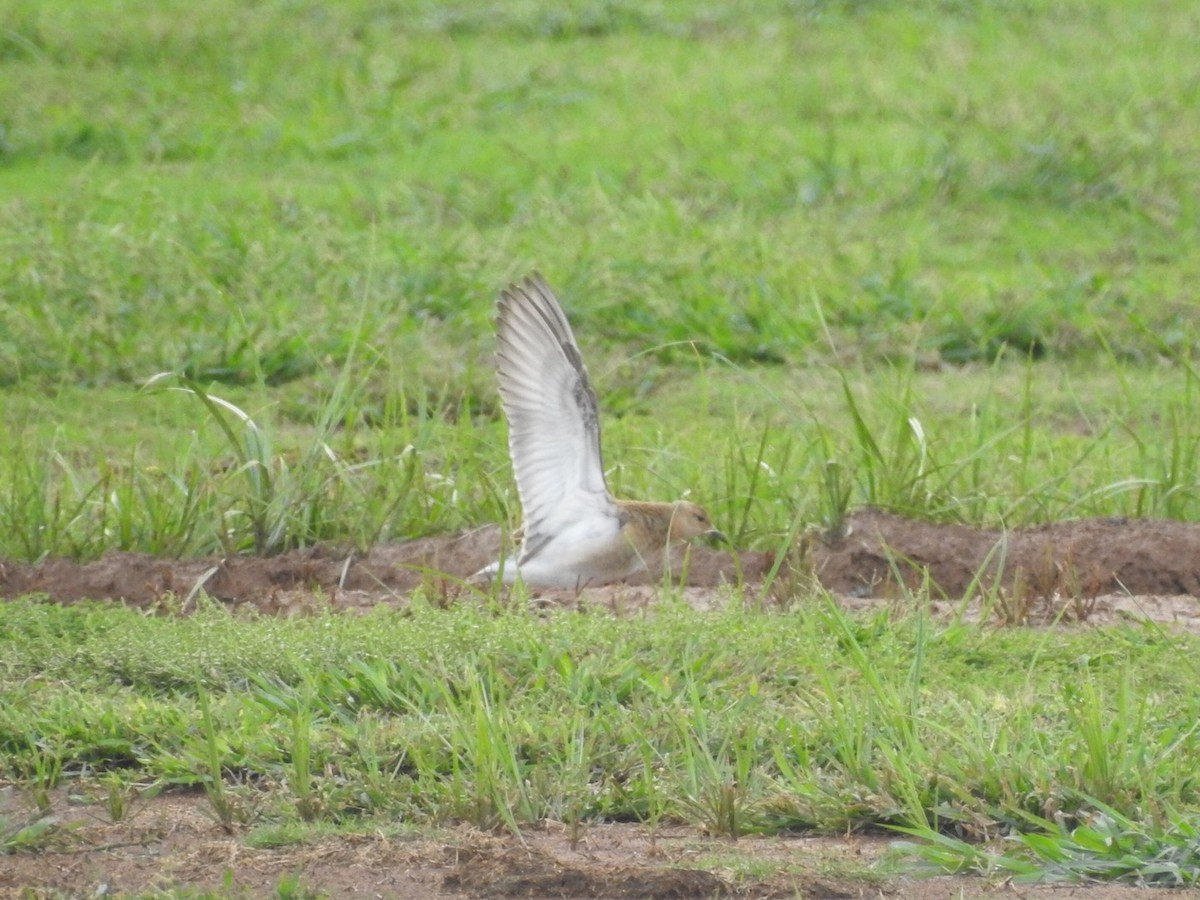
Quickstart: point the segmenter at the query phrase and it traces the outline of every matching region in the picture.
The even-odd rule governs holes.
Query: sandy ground
[[[76,787],[74,797],[58,791],[50,802],[56,829],[46,848],[0,857],[0,898],[144,895],[181,886],[236,897],[273,897],[283,878],[297,878],[309,896],[392,898],[396,900],[447,900],[464,898],[649,898],[653,900],[712,897],[779,898],[894,898],[908,900],[991,896],[1027,900],[1124,900],[1194,896],[1200,893],[1097,884],[1081,886],[1021,885],[963,877],[909,878],[875,875],[871,867],[885,855],[893,838],[878,833],[836,836],[792,835],[743,838],[735,842],[711,837],[690,828],[665,827],[653,832],[642,826],[621,824],[592,825],[574,835],[561,823],[548,822],[517,837],[461,828],[413,839],[374,835],[322,839],[300,845],[266,849],[250,847],[243,833],[226,834],[210,816],[204,796],[193,791],[136,802],[122,821],[113,823],[97,804],[84,802]],[[0,818],[31,815],[28,795],[0,790]]]

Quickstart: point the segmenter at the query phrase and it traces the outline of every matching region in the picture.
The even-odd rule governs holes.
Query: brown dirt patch
[[[680,898],[725,896],[731,892],[730,885],[713,873],[697,869],[682,868],[668,864],[653,866],[624,863],[598,865],[586,856],[573,860],[564,859],[551,850],[543,849],[525,838],[525,846],[517,847],[505,840],[477,841],[474,846],[449,847],[453,868],[443,881],[443,886],[482,898],[515,897],[579,897],[644,898],[651,900],[676,900]]]
[[[954,600],[964,596],[978,575],[984,591],[998,585],[1008,591],[1036,596],[1169,595],[1200,596],[1200,523],[1147,519],[1112,518],[1072,520],[1025,529],[1005,531],[915,521],[868,508],[849,517],[846,536],[813,551],[821,582],[832,591],[861,596],[878,596],[896,593],[897,578],[910,588],[918,587],[927,571],[934,591]]]
[[[216,892],[221,897],[271,897],[284,878],[298,878],[306,896],[391,898],[395,900],[459,900],[465,898],[656,898],[660,900],[711,897],[778,898],[896,898],[900,900],[1013,895],[1030,900],[1064,900],[1086,896],[1095,900],[1142,900],[1145,890],[1108,884],[1081,887],[1013,886],[960,877],[920,880],[876,874],[873,868],[889,847],[891,837],[875,834],[838,836],[796,835],[745,838],[736,842],[712,838],[691,828],[665,827],[653,834],[641,825],[595,824],[573,838],[561,823],[546,823],[517,837],[460,828],[429,836],[408,838],[376,834],[322,838],[273,849],[255,848],[246,829],[228,835],[208,815],[205,797],[192,791],[140,801],[122,821],[115,822],[78,787],[52,795],[50,813],[58,824],[41,847],[0,857],[0,898],[125,896],[176,890]],[[0,819],[30,814],[29,796],[7,789],[0,792]],[[1158,890],[1152,896],[1164,898],[1192,893]]]
[[[1149,619],[1200,632],[1200,531],[1200,524],[1150,519],[1086,519],[1008,531],[915,521],[867,508],[849,516],[842,538],[809,533],[798,543],[769,593],[761,590],[775,560],[771,553],[751,552],[734,555],[693,547],[683,579],[687,601],[702,609],[726,603],[733,595],[728,586],[745,585],[747,597],[778,601],[815,581],[853,607],[877,601],[901,602],[928,579],[931,595],[948,610],[970,594],[978,599],[965,613],[980,615],[979,597],[986,598],[988,611],[1008,622],[1037,623],[1061,618],[1104,623],[1123,618]],[[57,558],[30,565],[0,561],[0,598],[39,592],[55,602],[71,603],[84,598],[119,600],[139,608],[189,609],[200,591],[231,605],[249,604],[268,614],[299,614],[320,607],[355,611],[383,604],[404,604],[412,591],[422,585],[447,602],[478,595],[461,581],[495,557],[500,549],[501,531],[491,526],[463,534],[378,546],[362,556],[325,545],[273,556],[170,560],[133,553],[110,553],[87,565]],[[619,612],[640,609],[658,599],[657,581],[644,579],[579,592],[543,591],[536,601],[549,606],[601,605]]]

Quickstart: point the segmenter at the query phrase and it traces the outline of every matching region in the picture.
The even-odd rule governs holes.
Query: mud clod
[[[1084,519],[1007,531],[916,521],[869,508],[850,515],[841,538],[829,539],[812,532],[793,556],[802,571],[784,569],[768,597],[777,601],[810,595],[814,585],[850,601],[901,600],[928,585],[931,598],[951,603],[984,596],[1009,623],[1032,623],[1064,617],[1077,620],[1126,606],[1131,615],[1200,625],[1200,555],[1200,523],[1124,518]],[[70,603],[85,599],[120,601],[138,608],[188,612],[200,590],[232,607],[248,605],[266,614],[296,615],[320,609],[363,610],[382,604],[403,605],[417,587],[446,604],[475,595],[462,581],[500,553],[500,529],[489,527],[462,534],[378,546],[362,556],[327,545],[272,556],[168,560],[137,553],[114,552],[88,564],[55,558],[34,565],[0,561],[0,598],[43,593],[51,602]],[[758,593],[774,564],[771,553],[747,552],[737,556],[697,547],[690,551],[683,580],[689,602],[702,609],[721,604],[736,584]],[[623,584],[577,591],[542,592],[540,605],[572,607],[585,601],[620,612],[634,611],[656,601],[659,579],[645,576]]]

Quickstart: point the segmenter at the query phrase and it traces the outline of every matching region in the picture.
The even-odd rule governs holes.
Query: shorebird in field
[[[520,549],[515,558],[495,562],[476,573],[472,580],[522,581],[530,587],[575,589],[624,579],[659,562],[665,563],[670,547],[699,536],[724,542],[703,508],[691,502],[658,503],[614,499],[606,485],[602,459],[597,399],[566,316],[545,281],[536,273],[504,290],[498,303],[496,364],[500,398],[509,424],[509,448],[524,519]]]

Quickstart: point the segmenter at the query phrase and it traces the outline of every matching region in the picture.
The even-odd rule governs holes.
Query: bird
[[[499,395],[509,429],[509,451],[523,514],[519,553],[488,565],[471,576],[476,583],[497,580],[510,584],[520,579],[529,588],[575,589],[623,580],[665,559],[671,547],[698,537],[727,544],[725,536],[713,526],[705,509],[691,501],[651,502],[615,499],[607,487],[602,456],[598,401],[567,317],[545,280],[536,272],[502,290],[498,303],[496,369]]]

